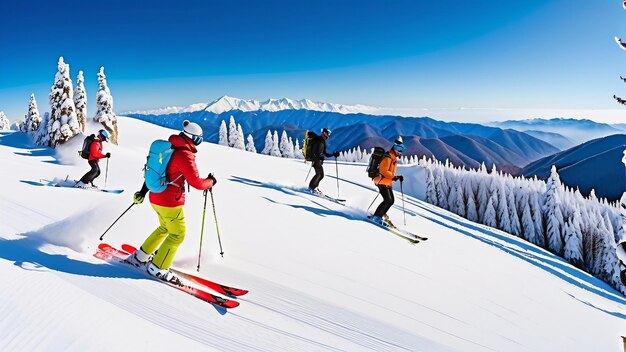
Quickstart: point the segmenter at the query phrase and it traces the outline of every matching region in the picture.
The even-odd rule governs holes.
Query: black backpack
[[[368,176],[372,179],[376,177],[380,174],[379,169],[380,164],[386,153],[384,148],[380,147],[375,147],[371,155],[368,163],[367,170]]]
[[[82,148],[79,152],[79,154],[82,158],[87,159],[89,158],[90,154],[90,148],[92,143],[95,139],[95,134],[91,134],[85,138],[83,143]]]
[[[303,154],[306,161],[313,161],[314,147],[315,144],[319,143],[317,140],[318,135],[311,131],[306,130],[305,136],[303,144]]]

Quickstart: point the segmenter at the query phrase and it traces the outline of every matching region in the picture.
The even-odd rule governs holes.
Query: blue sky
[[[58,57],[62,55],[70,66],[73,80],[80,69],[85,72],[89,114],[95,113],[96,73],[104,65],[116,112],[211,101],[223,95],[262,100],[283,97],[394,108],[418,116],[427,115],[442,119],[465,120],[575,116],[577,112],[600,121],[626,122],[626,114],[611,98],[613,94],[626,96],[626,85],[618,79],[626,74],[626,54],[613,42],[613,35],[626,37],[626,12],[618,0],[604,1],[581,0],[467,1],[367,1],[328,0],[306,1],[105,1],[30,2],[11,0],[0,4],[0,108],[13,120],[24,117],[30,93],[35,93],[41,112],[48,110],[47,96],[55,74]]]

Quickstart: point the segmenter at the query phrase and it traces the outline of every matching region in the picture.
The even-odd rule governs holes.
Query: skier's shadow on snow
[[[263,198],[273,203],[289,206],[293,208],[305,210],[320,216],[335,216],[342,217],[349,220],[362,220],[365,214],[361,217],[344,212],[334,210],[324,205],[319,201],[302,196],[305,195],[309,195],[313,197],[307,190],[295,188],[288,188],[281,186],[240,177],[234,176],[230,180],[247,185],[255,187],[266,188],[279,191],[285,194],[298,197],[309,200],[313,204],[317,205],[317,207],[292,204],[280,203],[266,197]]]
[[[38,249],[47,244],[46,242],[38,238],[36,234],[32,232],[24,234],[26,237],[14,240],[9,240],[0,238],[0,258],[14,262],[14,265],[25,270],[34,271],[40,271],[51,270],[70,274],[104,278],[119,278],[141,280],[150,280],[140,273],[128,268],[122,267],[119,265],[95,264],[69,258],[65,255],[59,254],[51,254],[43,252]],[[219,314],[224,315],[227,311],[223,308],[211,305]]]
[[[423,205],[416,202],[410,202],[410,204],[421,208],[435,216],[422,216],[426,219],[501,250],[506,253],[525,261],[573,285],[620,304],[626,304],[626,298],[623,297],[606,283],[598,279],[587,273],[575,268],[563,259],[558,257],[547,251],[539,248],[522,239],[511,236],[506,236],[482,227],[465,222],[447,215],[436,212]],[[622,313],[604,311],[619,318],[625,318]],[[438,219],[435,217],[439,217],[454,224],[454,226]],[[486,236],[480,236],[467,230],[472,230],[483,234]],[[595,306],[595,309],[603,310]],[[503,241],[498,242],[492,239]]]

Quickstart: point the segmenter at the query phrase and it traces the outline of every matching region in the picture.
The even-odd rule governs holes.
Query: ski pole
[[[104,236],[123,215],[129,210],[130,210],[131,207],[135,205],[134,201],[118,218],[114,221],[100,237],[101,242],[102,241]]]
[[[106,166],[105,179],[105,183],[104,187],[106,190],[106,186],[108,177],[108,170],[109,162],[109,158],[107,158]]]
[[[199,273],[201,258],[202,247],[203,237],[203,233],[205,221],[206,207],[208,195],[206,189],[203,193],[204,193],[204,204],[202,216],[201,234],[200,239],[199,252],[198,259],[197,270]]]
[[[376,200],[380,194],[381,193],[377,193],[376,197],[374,199],[370,204],[367,209],[366,212],[367,214],[369,211],[369,210]]]
[[[313,163],[311,163],[311,165],[305,178],[304,182],[306,183],[307,180],[309,175],[310,175],[310,172],[313,166]]]
[[[215,220],[216,228],[218,239],[219,244],[220,248],[220,255],[223,257],[224,252],[223,252],[220,235],[215,207],[214,197],[213,196],[212,189],[208,189],[211,194],[212,204]]]
[[[338,166],[337,157],[335,157],[336,167],[336,173],[337,189],[337,195],[338,199],[340,197],[339,192],[339,183]]]
[[[369,210],[376,200],[380,194],[380,191],[379,191],[373,201],[371,202],[366,211],[366,213],[370,211]],[[382,175],[381,178],[377,184],[376,182],[376,186],[377,188],[379,184],[382,180]]]
[[[400,183],[401,192],[402,196],[403,211],[404,221],[404,226],[406,226],[406,218],[405,203],[403,189],[403,180],[401,180]]]

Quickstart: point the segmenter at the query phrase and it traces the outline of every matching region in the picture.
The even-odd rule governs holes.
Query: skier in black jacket
[[[331,154],[326,153],[326,140],[331,136],[331,129],[323,128],[320,136],[314,135],[313,139],[310,141],[311,145],[311,153],[312,167],[315,171],[315,176],[311,180],[309,186],[311,192],[322,195],[322,192],[318,188],[319,183],[324,177],[323,162],[325,157],[338,157],[340,152],[335,152]]]

